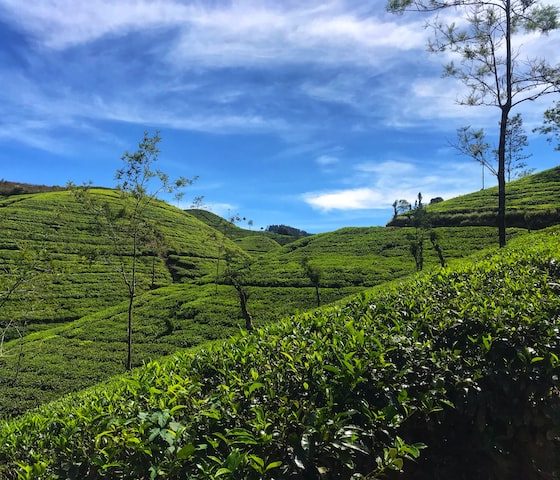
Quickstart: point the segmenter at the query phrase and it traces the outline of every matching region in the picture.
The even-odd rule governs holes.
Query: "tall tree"
[[[500,246],[506,245],[506,137],[511,110],[524,102],[533,101],[542,96],[560,91],[559,67],[550,65],[542,58],[523,58],[521,45],[514,45],[515,35],[532,30],[545,33],[557,28],[559,24],[559,11],[556,6],[544,4],[538,0],[388,0],[388,10],[401,13],[406,11],[435,12],[447,9],[455,9],[465,21],[457,23],[447,23],[436,16],[428,22],[435,32],[428,48],[433,52],[449,52],[458,58],[458,63],[452,62],[445,66],[444,75],[460,80],[467,87],[467,93],[460,103],[466,105],[483,105],[497,107],[500,111],[497,173],[498,183],[498,225]]]
[[[124,164],[115,174],[117,197],[97,195],[89,187],[72,188],[76,198],[95,218],[100,232],[109,238],[112,248],[111,255],[117,259],[117,269],[128,293],[127,346],[126,369],[132,369],[132,342],[134,305],[138,290],[140,257],[149,250],[154,256],[161,252],[162,237],[157,224],[150,211],[157,202],[158,195],[165,193],[180,196],[182,188],[193,183],[194,179],[179,178],[173,181],[163,172],[155,167],[160,155],[159,144],[161,138],[157,132],[153,135],[145,132],[136,152],[131,153],[126,151],[121,158]]]

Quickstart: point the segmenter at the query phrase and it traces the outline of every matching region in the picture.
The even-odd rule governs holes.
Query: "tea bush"
[[[498,254],[418,277],[359,296],[346,303],[293,317],[241,336],[147,365],[134,373],[45,406],[0,427],[0,475],[4,478],[219,479],[370,479],[403,474],[403,478],[512,479],[559,478],[560,404],[558,378],[560,371],[560,247],[558,230],[532,236],[530,245],[520,239]]]

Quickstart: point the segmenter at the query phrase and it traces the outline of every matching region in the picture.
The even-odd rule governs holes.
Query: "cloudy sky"
[[[449,146],[458,126],[469,125],[496,130],[497,110],[458,106],[461,86],[441,76],[442,58],[425,52],[430,32],[424,28],[425,15],[394,16],[385,12],[383,1],[343,0],[307,1],[239,0],[0,0],[0,179],[60,185],[70,180],[110,186],[124,150],[134,150],[144,130],[161,131],[161,167],[173,176],[200,176],[185,198],[204,194],[206,205],[218,213],[237,212],[254,220],[256,226],[284,223],[315,232],[351,225],[380,225],[389,219],[394,198],[413,199],[420,190],[426,199],[437,196],[446,198],[480,188],[480,168],[471,160],[459,157]],[[528,54],[536,54],[554,63],[560,60],[560,33],[541,38],[527,34],[518,42]],[[560,163],[560,155],[536,135],[530,134],[533,167],[540,171]],[[528,129],[538,124],[545,103],[532,103],[521,109]]]

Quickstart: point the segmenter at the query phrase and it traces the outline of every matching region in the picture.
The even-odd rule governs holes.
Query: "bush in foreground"
[[[560,405],[558,384],[560,344],[560,248],[557,233],[533,235],[530,249],[514,242],[512,247],[477,263],[444,270],[359,297],[346,304],[295,317],[235,339],[149,365],[125,377],[46,406],[0,427],[0,478],[58,478],[321,479],[380,478],[386,475],[407,478],[506,479],[559,478]]]

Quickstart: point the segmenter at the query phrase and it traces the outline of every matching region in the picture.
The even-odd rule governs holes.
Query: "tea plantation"
[[[260,329],[149,364],[130,374],[42,407],[0,427],[0,477],[5,478],[218,479],[360,479],[389,478],[518,479],[557,478],[560,473],[560,335],[560,230],[556,228],[514,239],[506,249],[440,269],[366,292],[342,304],[291,317]]]
[[[2,235],[0,242],[0,263],[17,261],[18,249],[27,244],[37,251],[44,251],[49,260],[51,274],[44,279],[48,287],[30,296],[16,296],[0,312],[0,322],[12,318],[27,321],[31,331],[74,320],[105,307],[114,305],[126,298],[126,290],[119,273],[117,260],[111,256],[113,246],[109,239],[100,233],[93,216],[80,205],[68,191],[23,195],[15,195],[0,200],[0,224]],[[178,209],[161,202],[150,208],[149,216],[162,232],[166,249],[164,253],[156,256],[151,252],[143,252],[140,261],[139,289],[143,290],[171,284],[175,278],[192,281],[207,281],[214,276],[215,261],[224,244],[231,250],[241,250],[215,230]],[[118,198],[113,190],[93,190],[97,196],[114,203]]]
[[[506,218],[508,226],[536,229],[560,223],[560,198],[558,194],[560,190],[560,166],[510,182],[507,186],[506,201],[507,207]],[[497,186],[451,199],[428,206],[428,210],[431,214],[432,223],[437,226],[496,225],[496,216],[498,205],[498,191]],[[390,225],[401,226],[408,225],[409,221],[406,216],[401,216],[391,221]]]
[[[17,415],[66,393],[82,389],[125,371],[127,301],[118,305],[87,316],[64,325],[28,335],[21,340],[14,340],[4,345],[5,355],[0,360],[0,417]],[[135,309],[133,337],[133,365],[139,366],[153,359],[211,340],[222,339],[238,333],[243,324],[235,291],[231,286],[179,284],[148,292],[139,297]],[[285,288],[251,287],[250,306],[256,325],[277,320],[298,310],[313,308],[316,297],[312,288]],[[322,289],[322,298],[326,304],[358,290],[352,287],[341,289]]]
[[[124,286],[114,265],[98,252],[111,247],[106,238],[100,237],[67,191],[33,196],[13,197],[6,208],[13,237],[28,235],[21,225],[27,225],[36,233],[56,226],[57,231],[39,239],[54,255],[59,266],[52,285],[39,290],[43,297],[36,300],[30,325],[23,339],[14,339],[4,345],[5,354],[0,359],[0,417],[14,416],[69,392],[80,390],[124,371],[126,352],[126,307]],[[157,267],[157,284],[170,286],[153,289],[139,298],[135,310],[133,341],[133,361],[136,366],[155,358],[214,339],[225,338],[237,332],[242,324],[238,301],[233,287],[214,284],[217,266],[223,271],[224,261],[216,261],[225,249],[236,250],[236,246],[224,237],[177,209],[161,204],[153,214],[173,249],[165,262],[159,257],[145,256],[143,287],[147,291],[152,261]],[[321,270],[321,300],[324,305],[369,286],[377,285],[415,272],[415,263],[409,252],[408,237],[413,229],[379,228],[348,228],[295,241],[282,247],[267,235],[253,235],[235,238],[237,246],[245,247],[255,258],[246,279],[250,294],[249,308],[257,324],[277,320],[283,316],[315,306],[315,295],[301,264],[304,257]],[[495,229],[487,227],[437,229],[448,262],[496,243]],[[29,303],[17,298],[3,311],[3,316],[29,316]],[[438,262],[434,252],[426,250],[426,267],[434,267]],[[181,274],[177,258],[191,263],[191,268]],[[99,255],[88,261],[86,256],[93,242]],[[86,314],[77,320],[68,314],[70,304],[77,306],[70,312]],[[104,190],[97,193],[113,199],[114,192]],[[269,251],[258,245],[275,244]],[[234,231],[239,228],[225,222]],[[173,280],[183,283],[170,285]]]
[[[0,355],[0,439],[0,479],[108,478],[277,479],[551,479],[560,478],[560,263],[560,227],[535,230],[559,222],[560,167],[509,184],[509,247],[498,252],[494,215],[495,192],[490,189],[427,207],[446,269],[424,231],[424,273],[417,273],[410,242],[420,232],[403,216],[393,221],[395,227],[348,228],[301,238],[241,228],[203,210],[182,211],[161,201],[150,207],[149,216],[162,235],[162,248],[147,247],[141,252],[132,344],[134,372],[125,374],[127,309],[126,293],[113,246],[96,221],[70,191],[40,186],[28,193],[10,192],[0,199],[0,293],[12,281],[7,272],[28,259],[28,251],[39,260],[39,273],[0,308],[0,325],[13,321],[26,328],[5,332]],[[242,276],[257,331],[245,333],[236,289],[224,274],[227,254],[246,262]],[[316,290],[303,265],[307,262],[318,274],[322,308],[316,308]],[[116,191],[94,188],[93,195],[118,208]]]

